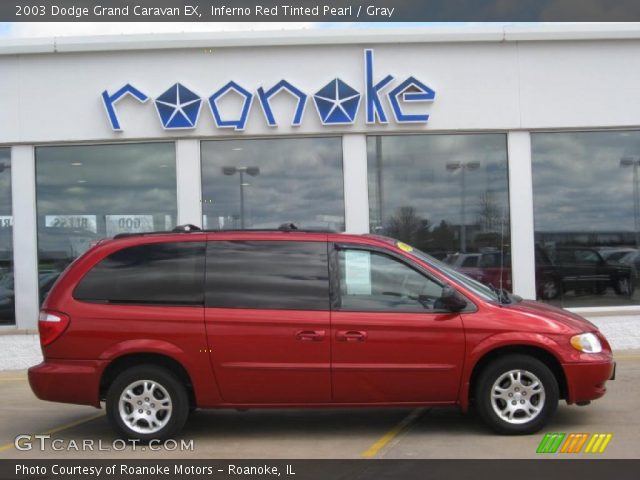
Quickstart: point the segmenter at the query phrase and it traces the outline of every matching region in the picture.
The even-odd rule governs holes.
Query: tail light
[[[42,310],[39,315],[39,320],[38,324],[40,337],[41,346],[44,347],[50,344],[59,337],[65,331],[69,324],[70,319],[67,315],[57,312]]]

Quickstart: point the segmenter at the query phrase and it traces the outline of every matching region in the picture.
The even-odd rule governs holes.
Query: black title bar
[[[223,0],[1,0],[0,5],[0,22],[39,22],[62,21],[85,22],[305,22],[560,22],[629,22],[640,21],[640,1],[636,0]]]

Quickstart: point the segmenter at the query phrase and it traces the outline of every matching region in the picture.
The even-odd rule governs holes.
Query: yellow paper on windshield
[[[413,247],[405,243],[401,242],[397,242],[396,246],[405,252],[409,252],[408,253],[413,251]]]

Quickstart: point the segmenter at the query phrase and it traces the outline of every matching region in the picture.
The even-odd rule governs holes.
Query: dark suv
[[[631,296],[635,288],[634,272],[631,266],[612,261],[608,262],[602,256],[598,250],[584,247],[557,247],[555,251],[554,265],[561,282],[561,287],[563,292],[572,290],[577,293],[587,292],[601,294],[610,288],[618,295]]]

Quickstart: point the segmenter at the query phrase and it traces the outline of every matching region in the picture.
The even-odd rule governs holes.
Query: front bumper
[[[562,365],[566,377],[568,390],[567,395],[567,403],[571,404],[593,400],[602,397],[606,392],[606,384],[607,380],[613,379],[615,368],[615,362],[611,359],[603,361],[578,363],[570,363]]]
[[[29,382],[32,390],[39,399],[56,402],[79,404],[100,407],[99,388],[103,366],[103,362],[87,360],[78,361],[62,360],[48,360],[28,369]]]

